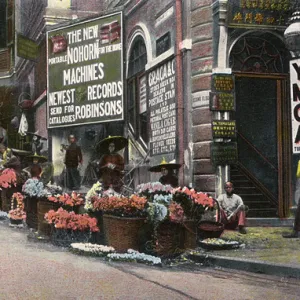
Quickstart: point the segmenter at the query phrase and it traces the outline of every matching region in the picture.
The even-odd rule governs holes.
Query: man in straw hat
[[[117,152],[125,148],[128,144],[128,140],[121,136],[110,136],[106,138],[99,142],[98,147],[99,151],[104,152],[100,159],[99,165],[100,171],[100,177],[104,187],[106,189],[110,187],[114,189],[115,191],[119,192],[123,185],[121,178],[123,177],[124,167],[124,158]]]
[[[150,168],[149,169],[150,172],[161,172],[161,176],[162,175],[159,180],[159,182],[165,185],[168,184],[172,186],[173,187],[177,187],[178,185],[178,177],[174,174],[174,170],[177,169],[179,169],[181,165],[171,162],[168,163],[165,159],[164,157],[163,159],[159,165],[154,166]]]
[[[40,177],[42,172],[42,168],[41,164],[47,161],[47,158],[44,156],[39,155],[36,153],[33,155],[31,155],[27,157],[30,161],[30,165],[22,170],[27,173],[27,175],[35,177]],[[34,174],[35,176],[32,175],[32,169],[36,170],[34,172]]]

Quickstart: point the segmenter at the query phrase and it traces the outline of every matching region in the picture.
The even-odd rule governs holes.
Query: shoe
[[[248,233],[247,232],[244,226],[240,226],[238,231],[240,232],[238,233],[244,234]]]
[[[288,234],[282,234],[282,237],[285,238],[299,238],[300,236],[299,237],[299,232],[294,230],[292,233]]]

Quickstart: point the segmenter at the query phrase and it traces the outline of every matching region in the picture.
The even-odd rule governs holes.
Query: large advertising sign
[[[149,98],[150,130],[150,154],[151,156],[174,152],[176,148],[176,138],[177,122],[175,96],[176,98],[175,81],[175,59],[172,59],[159,67],[151,71],[148,75]]]
[[[291,102],[291,106],[292,134],[292,146],[293,152],[294,154],[299,153],[300,153],[300,59],[290,60],[290,88]]]
[[[69,26],[53,30],[47,33],[47,47],[48,51],[47,60],[48,73],[47,74],[48,85],[47,98],[48,109],[47,113],[48,119],[48,128],[52,128],[123,120],[124,111],[123,98],[123,62],[122,39],[122,13],[116,13],[99,18],[82,22]]]

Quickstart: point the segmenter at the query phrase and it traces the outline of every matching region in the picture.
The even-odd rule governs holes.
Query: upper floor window
[[[0,0],[0,48],[3,48],[7,46],[7,9],[7,5],[6,0]]]
[[[128,70],[128,119],[131,129],[136,137],[137,138],[141,138],[147,145],[148,139],[147,116],[146,91],[146,85],[145,66],[147,62],[147,56],[146,47],[144,41],[141,37],[137,37],[133,44],[129,59]]]

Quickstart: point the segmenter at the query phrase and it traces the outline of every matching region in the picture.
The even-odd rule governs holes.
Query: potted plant
[[[44,217],[47,223],[51,225],[52,229],[51,239],[53,244],[61,246],[68,246],[72,243],[81,242],[88,242],[90,237],[91,232],[96,232],[100,230],[97,225],[97,221],[95,218],[91,218],[88,214],[77,214],[73,211],[70,212],[60,207],[57,211],[51,210],[46,213]]]
[[[118,251],[125,251],[129,248],[136,249],[140,248],[138,239],[139,229],[144,225],[146,214],[145,207],[147,200],[145,197],[134,194],[128,197],[112,194],[105,195],[102,195],[98,197],[93,197],[91,201],[95,211],[103,211],[103,223],[106,242],[109,246],[113,246]]]
[[[24,198],[22,194],[18,192],[12,195],[11,202],[11,209],[8,214],[8,216],[10,220],[10,224],[15,225],[20,225],[22,224],[24,219],[26,219],[26,214],[24,210]]]
[[[2,171],[0,171],[0,188],[2,204],[2,210],[6,212],[8,212],[10,205],[10,201],[11,197],[14,192],[17,192],[17,177],[16,173],[14,169],[7,168]]]

